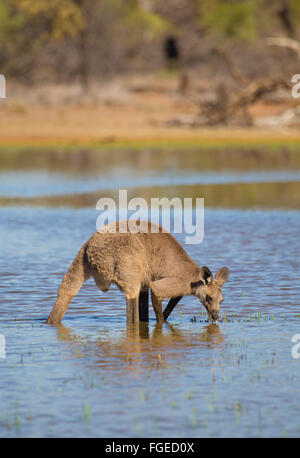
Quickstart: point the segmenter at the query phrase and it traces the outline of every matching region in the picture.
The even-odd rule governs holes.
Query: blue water
[[[300,332],[300,293],[299,238],[300,216],[299,211],[205,210],[205,235],[201,245],[184,245],[184,234],[175,235],[190,255],[201,265],[206,265],[214,272],[225,264],[230,270],[230,278],[223,288],[222,320],[217,324],[207,324],[200,302],[194,297],[184,297],[170,317],[168,325],[157,326],[151,309],[149,323],[134,329],[126,328],[125,297],[115,287],[105,294],[99,292],[91,279],[86,283],[72,302],[60,327],[43,324],[54,303],[60,281],[79,248],[94,231],[98,212],[94,209],[56,209],[7,207],[1,208],[0,233],[0,333],[6,340],[5,357],[0,357],[0,437],[261,437],[300,437],[300,360],[292,357],[292,337]]]
[[[280,170],[267,171],[263,170],[250,172],[248,171],[241,172],[227,171],[211,172],[213,171],[194,172],[190,172],[182,170],[177,170],[163,171],[159,172],[151,169],[140,173],[135,169],[130,167],[122,168],[111,168],[103,173],[89,174],[76,174],[56,173],[49,171],[24,171],[4,172],[0,173],[0,196],[13,197],[26,197],[58,195],[62,194],[65,195],[95,192],[102,190],[130,188],[144,186],[171,186],[201,184],[255,183],[274,182],[283,182],[300,181],[300,171]]]

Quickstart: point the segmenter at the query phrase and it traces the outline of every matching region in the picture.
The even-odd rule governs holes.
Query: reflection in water
[[[205,207],[230,208],[276,208],[299,209],[300,205],[299,180],[289,182],[245,183],[178,185],[164,186],[166,185],[144,187],[128,188],[128,201],[135,197],[140,197],[145,198],[149,206],[152,198],[161,198],[162,196],[171,199],[175,196],[181,199],[203,197],[205,200]],[[113,198],[116,203],[118,203],[119,195],[117,190],[108,189],[90,193],[25,197],[0,197],[0,206],[24,205],[39,206],[54,208],[63,206],[73,208],[84,208],[88,207],[95,208],[98,199],[105,197]]]
[[[42,152],[34,151],[16,154],[4,151],[0,152],[0,206],[25,205],[52,207],[65,206],[74,208],[87,207],[95,207],[97,201],[102,197],[111,197],[116,199],[116,189],[130,189],[130,198],[138,196],[148,200],[152,197],[204,197],[206,207],[245,208],[254,207],[280,208],[300,208],[300,199],[298,190],[300,171],[300,156],[297,150],[284,149],[273,151],[264,148],[247,150],[238,148],[212,150],[203,148],[194,150],[146,150],[103,151],[58,151]]]
[[[140,363],[147,366],[153,362],[152,367],[163,368],[164,362],[161,353],[166,351],[166,358],[172,357],[173,362],[177,360],[182,362],[182,351],[187,352],[201,346],[211,349],[216,348],[222,348],[223,336],[217,323],[211,323],[202,328],[200,332],[180,330],[178,326],[173,325],[167,322],[163,323],[156,323],[152,330],[148,322],[139,322],[141,323],[127,325],[126,332],[124,332],[116,339],[102,339],[99,337],[94,341],[90,341],[90,338],[84,338],[77,335],[72,329],[61,324],[56,326],[58,339],[72,346],[77,358],[85,358],[87,348],[94,353],[98,364],[103,368],[111,368],[116,366],[116,360],[129,363],[130,368],[137,369],[136,363]]]
[[[216,171],[196,170],[190,173],[181,169],[161,171],[148,170],[141,174],[137,172],[137,168],[113,169],[91,176],[83,174],[76,176],[58,173],[36,171],[0,172],[0,195],[7,198],[23,198],[27,199],[56,197],[62,201],[67,196],[79,196],[99,193],[116,188],[115,183],[119,189],[145,187],[152,188],[156,186],[173,187],[178,187],[186,185],[222,185],[254,183],[284,183],[300,181],[300,170],[262,171],[228,171],[224,172]]]
[[[195,170],[241,170],[294,170],[300,168],[300,158],[296,148],[279,147],[275,150],[265,147],[227,147],[225,144],[223,148],[209,148],[204,146],[184,149],[180,148],[140,148],[136,150],[128,148],[108,149],[83,150],[75,147],[73,151],[53,150],[45,151],[29,150],[12,154],[10,150],[0,152],[0,170],[44,170],[75,175],[93,175],[98,172],[105,173],[110,169],[124,169],[133,168],[141,172],[152,170],[159,173],[175,170],[179,171],[184,170],[192,174]]]

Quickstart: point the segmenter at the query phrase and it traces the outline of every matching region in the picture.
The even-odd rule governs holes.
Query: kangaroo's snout
[[[213,310],[210,315],[211,315],[211,317],[212,321],[216,321],[218,320],[219,312],[214,310]]]

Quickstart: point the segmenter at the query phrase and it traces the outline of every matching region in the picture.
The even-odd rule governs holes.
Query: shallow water
[[[230,278],[223,288],[222,319],[216,324],[209,324],[198,300],[192,297],[183,298],[165,324],[157,326],[151,306],[149,324],[126,328],[125,297],[115,286],[106,295],[98,291],[92,279],[86,283],[71,303],[61,326],[49,326],[44,323],[54,303],[60,281],[80,247],[94,231],[98,212],[92,207],[72,209],[66,202],[65,207],[6,206],[1,208],[0,235],[0,305],[0,333],[5,339],[6,347],[0,358],[0,437],[231,437],[300,437],[300,360],[292,357],[292,337],[300,332],[300,299],[299,240],[300,214],[299,210],[269,209],[205,208],[205,237],[201,245],[184,245],[184,234],[175,235],[190,255],[201,265],[208,265],[213,272],[226,264],[230,270]],[[18,193],[20,182],[15,176],[10,183],[12,192]],[[156,183],[164,187],[166,183],[162,175]],[[111,187],[118,187],[118,183],[112,180]]]
[[[237,172],[230,171],[221,173],[216,171],[189,172],[183,170],[167,171],[160,171],[148,170],[142,174],[137,174],[135,168],[116,168],[106,173],[100,174],[82,174],[79,176],[72,174],[57,173],[41,171],[29,171],[5,172],[0,173],[0,196],[11,197],[22,197],[29,198],[39,196],[48,196],[71,195],[86,193],[93,193],[104,190],[129,188],[162,186],[163,185],[168,187],[188,185],[205,185],[247,183],[276,183],[300,181],[300,171],[291,171],[287,170],[275,171],[270,171],[266,170]]]
[[[299,212],[269,211],[205,210],[205,241],[200,245],[187,245],[186,250],[200,264],[207,264],[214,272],[223,265],[229,266],[231,272],[230,281],[224,287],[223,319],[217,324],[206,324],[199,301],[189,296],[181,301],[169,319],[169,323],[157,328],[152,310],[149,325],[143,324],[137,329],[126,329],[124,296],[114,287],[107,294],[99,293],[91,279],[84,285],[70,306],[61,326],[57,327],[43,324],[54,302],[60,280],[78,249],[94,230],[96,211],[92,209],[85,210],[25,208],[10,207],[1,210],[1,294],[0,331],[6,338],[6,358],[0,359],[1,374],[0,385],[0,433],[1,437],[20,436],[184,437],[193,436],[300,436],[299,359],[292,359],[292,335],[300,333],[299,224]],[[184,243],[183,236],[178,236],[179,242]]]

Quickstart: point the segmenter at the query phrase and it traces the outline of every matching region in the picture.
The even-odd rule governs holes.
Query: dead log
[[[248,109],[252,105],[260,100],[267,94],[274,92],[280,88],[290,88],[289,84],[280,78],[267,78],[262,80],[258,80],[251,82],[241,89],[233,90],[228,88],[225,84],[221,83],[216,90],[216,97],[215,101],[205,102],[200,105],[199,119],[206,125],[224,125],[233,124],[252,125],[253,121]]]
[[[300,59],[300,42],[294,39],[285,37],[271,37],[266,39],[267,44],[270,46],[274,46],[283,47],[289,49],[290,49],[296,53],[299,59]]]

